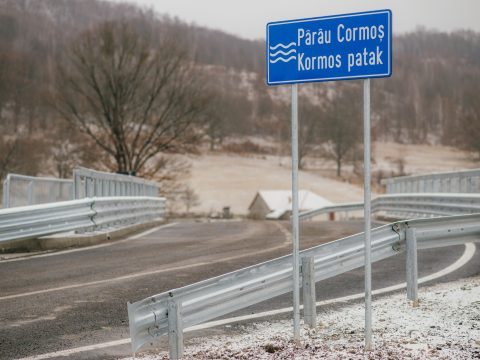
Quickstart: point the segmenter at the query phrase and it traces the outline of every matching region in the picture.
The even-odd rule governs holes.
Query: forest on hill
[[[0,176],[13,172],[35,175],[69,176],[73,166],[80,165],[112,170],[132,171],[157,178],[165,177],[169,167],[167,158],[179,153],[199,151],[199,144],[208,143],[211,149],[221,149],[226,137],[263,136],[287,142],[289,130],[289,90],[284,87],[266,87],[265,82],[265,42],[244,39],[222,32],[186,23],[179,19],[128,4],[111,3],[99,0],[0,0]],[[91,127],[75,124],[57,103],[63,94],[62,73],[66,80],[73,68],[72,54],[78,54],[81,45],[90,44],[87,38],[94,35],[97,28],[106,22],[130,28],[125,34],[126,39],[133,34],[150,46],[148,52],[158,53],[159,59],[168,57],[164,45],[169,41],[200,79],[202,90],[196,89],[196,94],[204,95],[201,101],[187,104],[192,110],[184,130],[189,136],[181,139],[176,132],[166,145],[154,147],[145,159],[131,155],[137,150],[116,146],[110,153],[105,145],[111,135],[95,137],[101,126]],[[373,80],[372,111],[374,139],[405,143],[445,144],[479,152],[480,146],[480,34],[467,31],[448,33],[419,29],[414,32],[396,36],[393,40],[393,73],[392,78]],[[338,147],[338,141],[348,141],[356,146],[361,138],[361,89],[359,81],[302,85],[300,92],[300,138],[303,155],[317,153],[342,161],[349,156],[352,146]],[[140,138],[145,135],[135,126],[127,123],[129,130],[137,130]],[[260,150],[251,145],[251,151]]]

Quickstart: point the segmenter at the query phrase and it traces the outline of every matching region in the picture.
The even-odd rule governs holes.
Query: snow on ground
[[[224,206],[230,206],[233,213],[245,215],[248,211],[248,207],[258,190],[291,190],[291,181],[290,158],[286,157],[254,155],[246,156],[221,153],[208,153],[190,158],[192,165],[192,175],[188,183],[200,197],[200,205],[193,208],[194,212],[207,213],[221,211]],[[379,142],[373,144],[374,160],[371,170],[376,171],[381,169],[386,175],[399,170],[398,160],[402,160],[404,164],[404,171],[409,174],[413,174],[448,171],[478,167],[478,165],[470,160],[468,153],[447,146],[413,145]],[[308,158],[308,171],[299,171],[299,187],[313,192],[334,203],[354,202],[363,201],[363,187],[361,182],[355,185],[332,177],[335,173],[335,162],[317,158]],[[275,146],[275,143],[256,139],[254,143],[259,143],[263,146]],[[347,164],[342,168],[347,175],[353,171],[353,166]],[[328,172],[333,175],[328,177],[320,175],[321,171]]]
[[[207,212],[220,211],[225,206],[230,206],[234,214],[247,214],[249,205],[259,190],[291,190],[291,169],[284,158],[281,167],[277,157],[270,156],[264,157],[252,157],[218,154],[220,155],[205,155],[192,159],[192,175],[189,181],[190,185],[200,197],[200,205],[192,209],[197,212]],[[299,178],[299,187],[313,192],[334,203],[361,201],[363,197],[363,191],[361,187],[332,179],[326,178],[306,172],[300,171]]]
[[[472,168],[478,168],[478,163],[472,161],[469,153],[452,147],[445,146],[401,144],[388,142],[378,142],[374,144],[374,155],[375,163],[372,170],[381,169],[388,171],[396,171],[398,167],[397,163],[399,159],[403,159],[405,166],[405,172],[409,174],[423,174],[435,172],[444,172],[460,170]]]
[[[318,326],[313,331],[305,327],[302,332],[301,346],[297,346],[291,341],[292,331],[291,321],[264,322],[243,326],[243,335],[228,335],[193,339],[186,345],[184,359],[194,360],[215,359],[229,360],[240,359],[395,359],[480,359],[480,276],[420,289],[420,306],[414,309],[406,300],[404,292],[377,299],[373,301],[374,317],[374,339],[375,347],[373,351],[365,353],[363,349],[364,340],[363,336],[364,310],[363,303],[352,304],[336,310],[318,310]],[[167,352],[156,355],[146,355],[137,359],[147,360],[168,359]]]

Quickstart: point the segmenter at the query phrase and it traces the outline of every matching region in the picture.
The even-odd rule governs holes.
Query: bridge
[[[89,239],[100,234],[115,234],[130,229],[132,235],[119,235],[120,240],[112,242],[107,239],[96,245],[56,251],[38,251],[31,249],[29,253],[4,253],[0,266],[3,276],[0,281],[2,309],[2,359],[93,358],[111,359],[148,348],[151,342],[170,350],[170,358],[180,358],[183,342],[190,336],[207,335],[212,327],[265,316],[267,310],[284,309],[290,306],[291,288],[290,238],[288,222],[260,221],[175,222],[165,223],[165,199],[158,196],[158,185],[133,177],[97,172],[87,169],[77,169],[71,182],[9,175],[4,184],[4,209],[0,210],[0,242],[5,248],[33,244],[40,247],[57,238]],[[408,281],[408,297],[414,300],[418,297],[418,283],[427,276],[430,282],[478,274],[478,256],[472,243],[480,239],[478,194],[474,192],[420,192],[421,186],[412,193],[388,193],[374,200],[374,208],[383,223],[372,231],[375,287],[380,290]],[[316,302],[330,301],[362,292],[362,248],[361,219],[331,222],[310,221],[323,212],[356,212],[361,204],[341,204],[303,214],[301,241],[303,262],[302,275],[307,320],[316,319]],[[465,258],[469,259],[446,275],[440,271]],[[410,270],[415,268],[418,276]]]

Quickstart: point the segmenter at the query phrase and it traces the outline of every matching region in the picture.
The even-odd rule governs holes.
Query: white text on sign
[[[381,42],[385,36],[384,25],[375,26],[347,27],[343,24],[338,24],[336,34],[336,40],[338,43],[363,41],[369,41],[379,39]],[[322,70],[325,69],[338,68],[342,67],[342,57],[340,54],[334,55],[305,56],[305,53],[298,53],[298,71]],[[360,52],[356,52],[347,54],[348,73],[354,67],[381,65],[383,64],[382,57],[383,51],[377,46],[375,51],[369,51],[365,48]],[[318,31],[312,31],[307,29],[299,28],[297,32],[297,46],[314,46],[328,44],[332,44],[332,30],[326,30],[318,29]]]

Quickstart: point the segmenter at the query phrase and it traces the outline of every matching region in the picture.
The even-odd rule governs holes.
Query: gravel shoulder
[[[415,308],[407,301],[404,292],[376,299],[373,303],[375,347],[373,351],[365,353],[363,349],[364,339],[363,323],[364,319],[364,310],[363,303],[350,304],[342,308],[323,311],[319,314],[316,329],[303,328],[301,345],[297,346],[291,340],[292,325],[290,321],[262,322],[244,326],[239,334],[230,336],[226,335],[193,339],[186,348],[184,359],[331,359],[480,359],[480,280],[480,276],[473,277],[427,287],[420,289],[420,306]],[[155,355],[147,355],[138,359],[149,360],[168,359],[167,354],[163,352]]]

